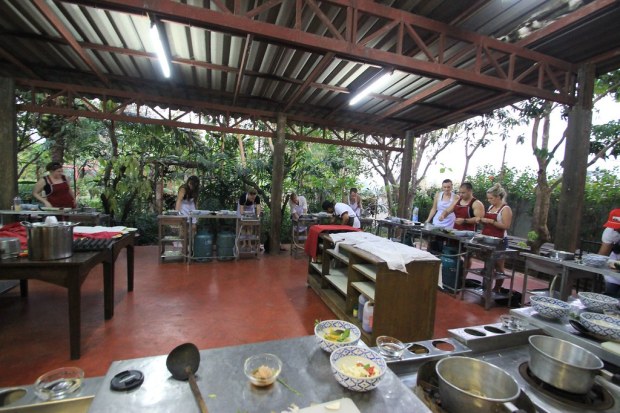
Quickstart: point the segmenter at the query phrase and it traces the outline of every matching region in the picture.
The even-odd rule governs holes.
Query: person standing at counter
[[[307,214],[308,208],[307,201],[305,197],[301,195],[297,195],[296,193],[292,192],[289,199],[289,207],[291,211],[292,221],[297,222],[300,216]]]
[[[607,222],[603,225],[604,229],[601,240],[602,244],[597,254],[608,256],[612,260],[620,260],[620,209],[614,209],[609,214]],[[620,298],[620,279],[613,277],[605,276],[605,294],[615,297]]]
[[[442,191],[437,193],[434,198],[433,205],[425,222],[426,223],[432,222],[433,225],[437,227],[450,229],[453,228],[456,217],[454,213],[450,213],[441,218],[443,212],[457,200],[457,196],[453,192],[453,184],[451,180],[447,179],[442,182]]]
[[[327,212],[334,215],[334,218],[337,219],[336,223],[343,225],[348,225],[354,228],[361,228],[361,224],[358,218],[355,214],[353,210],[349,205],[342,203],[335,203],[331,201],[324,201],[322,205],[322,209]],[[352,219],[352,223],[349,221]]]
[[[502,238],[502,245],[505,249],[508,243],[507,230],[511,227],[512,219],[512,209],[506,204],[507,193],[503,187],[497,183],[487,190],[487,200],[490,205],[484,216],[480,221],[484,226],[482,233],[484,235]],[[504,269],[505,259],[496,260],[496,272],[504,274]],[[504,279],[497,279],[493,291],[499,293]]]
[[[464,182],[459,189],[459,195],[458,199],[441,213],[439,220],[442,221],[450,214],[454,212],[455,216],[454,227],[455,230],[468,231],[476,231],[476,225],[485,214],[484,206],[480,200],[476,199],[473,195],[473,188],[472,184],[468,182]]]
[[[179,187],[175,209],[182,215],[189,217],[192,211],[197,209],[196,205],[198,197],[200,184],[198,176],[190,176],[187,180],[187,182]],[[192,225],[196,226],[197,218],[193,217],[192,220]]]
[[[68,208],[76,208],[75,196],[69,185],[67,178],[63,173],[62,163],[54,161],[47,164],[46,169],[49,173],[41,178],[35,185],[32,192],[33,196],[47,207]]]
[[[350,189],[349,198],[349,204],[348,204],[358,218],[360,218],[362,213],[362,203],[361,198],[358,192],[357,188],[352,188]]]
[[[260,198],[257,194],[257,190],[254,188],[249,188],[247,192],[241,195],[238,202],[238,213],[242,215],[244,214],[254,214],[259,217],[261,210],[261,202]]]

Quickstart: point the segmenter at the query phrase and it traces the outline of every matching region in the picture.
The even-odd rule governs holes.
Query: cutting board
[[[352,400],[348,398],[344,398],[332,401],[307,407],[300,410],[299,409],[299,413],[361,413]],[[340,408],[333,410],[328,409],[324,406],[331,406],[336,403],[340,403]]]

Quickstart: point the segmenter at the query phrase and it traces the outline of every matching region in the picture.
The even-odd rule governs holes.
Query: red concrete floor
[[[30,281],[29,297],[21,299],[18,287],[0,296],[0,387],[31,384],[43,373],[62,366],[79,366],[88,377],[105,375],[111,361],[164,354],[183,342],[192,342],[202,349],[302,336],[313,334],[314,319],[330,319],[335,316],[306,284],[307,262],[301,255],[295,260],[287,251],[276,257],[271,256],[227,262],[193,263],[158,263],[156,246],[136,248],[134,293],[127,293],[124,252],[117,261],[115,290],[115,316],[106,322],[103,317],[103,280],[101,267],[93,270],[82,286],[82,358],[70,361],[69,354],[67,295],[65,289],[38,281]],[[509,309],[495,306],[486,312],[477,297],[467,294],[464,302],[444,293],[438,293],[434,338],[447,337],[447,329],[494,322]]]

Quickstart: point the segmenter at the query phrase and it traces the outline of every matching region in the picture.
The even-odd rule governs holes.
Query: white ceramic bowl
[[[569,304],[561,300],[546,296],[542,296],[532,295],[530,299],[532,306],[540,315],[546,318],[553,319],[557,319],[565,317],[569,314],[570,306]]]
[[[361,333],[358,327],[351,323],[340,320],[324,320],[315,325],[314,333],[317,341],[320,347],[327,352],[331,352],[341,347],[357,345],[361,336]],[[331,328],[334,329],[344,330],[349,329],[350,331],[349,337],[344,341],[341,342],[328,340],[324,337],[325,332]]]
[[[606,295],[589,292],[579,292],[578,296],[585,307],[589,310],[596,312],[602,312],[606,310],[616,310],[620,300]]]
[[[600,268],[605,266],[609,258],[609,257],[603,255],[593,254],[589,254],[585,256],[584,256],[581,262],[585,265]]]
[[[268,386],[275,382],[282,370],[282,362],[277,356],[267,353],[252,356],[245,360],[244,367],[244,373],[251,383],[259,387]]]
[[[585,312],[580,314],[580,321],[589,331],[603,338],[610,340],[619,341],[620,339],[620,318],[597,313]]]
[[[382,379],[387,368],[387,364],[381,355],[369,349],[356,346],[345,346],[337,349],[331,354],[330,359],[331,368],[334,375],[339,384],[348,389],[359,392],[365,392],[373,389],[377,387]],[[375,365],[379,372],[375,369],[375,374],[371,377],[354,377],[348,374],[343,371],[343,363],[347,363],[354,364],[358,362],[367,365]]]

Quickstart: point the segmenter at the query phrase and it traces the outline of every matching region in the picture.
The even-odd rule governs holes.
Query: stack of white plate
[[[606,265],[608,258],[609,257],[601,255],[595,254],[589,254],[585,256],[584,256],[582,260],[583,264],[589,266],[600,268]]]

